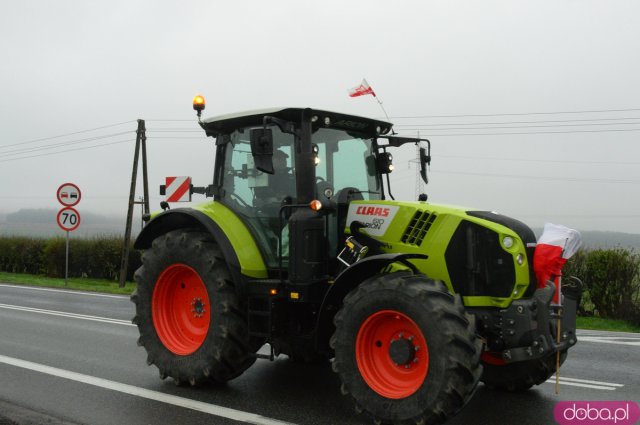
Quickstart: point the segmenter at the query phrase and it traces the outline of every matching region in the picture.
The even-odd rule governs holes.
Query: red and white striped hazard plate
[[[167,202],[191,202],[191,193],[190,189],[191,183],[191,177],[183,176],[176,177],[166,177],[166,190],[165,194]]]

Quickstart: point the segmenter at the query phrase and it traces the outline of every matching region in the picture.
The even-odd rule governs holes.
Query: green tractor
[[[191,189],[214,199],[192,208],[166,209],[149,220],[134,245],[144,251],[141,268],[136,271],[137,291],[130,297],[137,307],[134,321],[140,332],[139,344],[148,352],[147,363],[156,365],[162,378],[171,377],[178,383],[197,385],[210,381],[225,382],[238,377],[259,358],[273,359],[281,353],[299,361],[329,361],[342,382],[341,391],[352,398],[358,412],[366,412],[377,423],[408,424],[439,424],[456,414],[471,398],[480,380],[494,389],[523,390],[547,380],[575,342],[575,312],[579,291],[563,290],[563,307],[551,303],[555,289],[551,282],[537,282],[532,268],[536,238],[524,223],[494,212],[471,210],[427,203],[425,195],[415,202],[396,201],[392,196],[389,175],[393,168],[391,151],[407,144],[419,145],[421,175],[425,182],[431,157],[429,140],[395,136],[388,122],[327,111],[299,108],[261,110],[200,120],[203,101],[194,102],[201,128],[215,140],[216,150],[213,184]]]

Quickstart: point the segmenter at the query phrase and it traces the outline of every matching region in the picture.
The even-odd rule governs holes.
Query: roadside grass
[[[621,332],[631,332],[640,333],[640,326],[636,326],[628,322],[622,320],[606,319],[595,317],[589,317],[577,316],[577,329],[599,330]]]
[[[67,287],[64,283],[64,279],[60,278],[51,278],[39,275],[22,274],[12,273],[0,272],[0,283],[6,283],[18,285],[23,285],[88,291],[115,294],[128,295],[132,293],[135,288],[135,282],[127,282],[124,288],[119,287],[117,282],[99,279],[77,278],[69,278]],[[596,317],[585,317],[579,316],[577,319],[577,325],[578,329],[598,330],[624,332],[633,332],[640,333],[640,326],[635,326],[622,320],[605,319]]]
[[[16,285],[20,285],[78,290],[111,294],[130,295],[135,288],[135,283],[131,282],[126,282],[124,289],[119,287],[118,282],[100,279],[78,278],[69,278],[66,286],[63,278],[52,278],[40,275],[0,272],[0,283],[7,283]]]

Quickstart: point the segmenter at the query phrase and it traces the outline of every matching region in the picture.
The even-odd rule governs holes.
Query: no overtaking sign
[[[57,191],[57,198],[60,203],[64,206],[68,207],[72,207],[76,205],[80,202],[81,196],[81,192],[78,186],[72,183],[65,183],[60,186]]]
[[[80,215],[77,210],[71,208],[79,203],[81,199],[81,192],[78,186],[72,183],[63,183],[57,190],[56,194],[58,201],[66,208],[62,208],[58,213],[56,219],[59,226],[62,230],[69,232],[77,229],[80,224]]]

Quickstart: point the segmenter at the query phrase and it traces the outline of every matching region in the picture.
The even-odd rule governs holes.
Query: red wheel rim
[[[152,319],[159,338],[166,348],[173,353],[179,355],[188,355],[193,353],[201,346],[205,339],[210,325],[210,306],[209,297],[203,281],[195,270],[184,264],[174,264],[164,270],[158,278],[152,295]]]
[[[402,399],[414,394],[422,385],[428,373],[429,359],[428,347],[423,333],[413,320],[404,314],[391,310],[382,310],[368,317],[361,327],[357,335],[355,348],[357,365],[362,377],[372,390],[384,397],[391,399]]]

